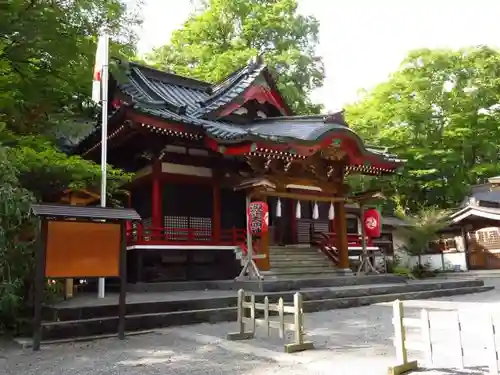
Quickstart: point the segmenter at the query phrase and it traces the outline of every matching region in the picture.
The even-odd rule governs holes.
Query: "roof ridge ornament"
[[[259,66],[264,65],[264,56],[263,58],[264,52],[260,52],[259,54],[252,57],[248,60],[247,64],[249,68],[253,69]]]
[[[334,124],[341,125],[347,127],[349,127],[344,117],[345,111],[343,108],[341,111],[329,114],[324,117],[323,121],[327,124]]]

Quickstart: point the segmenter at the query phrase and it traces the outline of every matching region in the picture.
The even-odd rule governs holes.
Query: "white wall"
[[[395,254],[401,255],[399,254],[402,253],[402,248],[403,248],[405,244],[405,240],[401,235],[394,231],[392,232],[393,246]]]
[[[455,271],[455,266],[459,266],[461,271],[467,271],[466,255],[464,251],[464,245],[462,237],[459,235],[454,238],[457,245],[457,252],[438,254],[428,254],[420,256],[422,264],[427,265],[432,270],[444,270]],[[402,251],[405,241],[400,235],[393,233],[393,244],[395,253],[400,259],[403,266],[413,267],[418,264],[418,256],[410,256]],[[382,258],[376,262],[382,262]]]
[[[436,270],[455,271],[455,266],[459,266],[460,271],[467,271],[466,257],[464,252],[458,252],[456,253],[451,253],[443,254],[443,258],[440,254],[432,254],[422,255],[421,260],[422,264],[428,266],[430,270]],[[418,263],[418,256],[405,256],[401,261],[401,265],[408,267],[415,267]],[[384,264],[384,260],[383,256],[375,256],[375,266],[381,268]],[[390,256],[386,256],[388,261],[392,261],[394,257]],[[442,266],[444,261],[444,267]]]
[[[432,270],[441,270],[454,271],[457,265],[461,271],[467,271],[466,256],[464,252],[458,252],[454,253],[434,254],[421,255],[421,261],[423,265],[427,265]],[[418,258],[419,257],[415,256],[410,257],[408,265],[411,267],[418,265]]]

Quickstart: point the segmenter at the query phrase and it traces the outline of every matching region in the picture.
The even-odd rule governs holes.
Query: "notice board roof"
[[[105,207],[83,206],[56,204],[33,204],[30,209],[30,213],[36,216],[44,218],[73,218],[90,219],[113,220],[129,220],[138,221],[142,219],[134,209],[126,208],[109,208]]]

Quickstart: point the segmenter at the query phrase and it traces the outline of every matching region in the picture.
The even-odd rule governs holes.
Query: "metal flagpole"
[[[107,144],[108,122],[108,75],[109,53],[109,36],[107,30],[102,31],[103,45],[103,60],[101,82],[101,107],[102,112],[101,129],[101,182],[100,199],[101,207],[106,207],[107,185],[106,187],[107,177]],[[98,283],[98,298],[105,298],[105,278],[99,278]]]

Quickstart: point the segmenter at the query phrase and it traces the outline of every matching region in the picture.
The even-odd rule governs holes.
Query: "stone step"
[[[256,280],[238,281],[233,280],[211,281],[171,282],[140,283],[128,285],[128,291],[138,293],[161,293],[203,290],[221,290],[232,291],[240,289],[256,292],[265,292],[297,290],[307,288],[340,287],[347,286],[376,285],[392,283],[406,284],[407,279],[406,277],[390,274],[363,275],[357,276],[344,274],[341,278],[338,275],[326,277],[316,277],[308,279],[298,278],[294,276],[288,279],[278,280],[271,280],[266,278],[260,281]],[[270,271],[261,271],[261,275],[265,275]]]
[[[308,273],[306,274],[302,272],[298,273],[274,273],[271,271],[266,271],[271,273],[266,274],[266,279],[274,281],[288,281],[291,279],[298,281],[305,280],[318,279],[322,279],[340,277],[344,277],[347,273],[342,273],[335,269],[333,270],[324,270],[323,272],[313,273]]]
[[[326,255],[322,253],[310,253],[308,254],[270,254],[269,257],[271,259],[280,259],[301,260],[306,260],[310,259],[314,260],[319,259],[327,259]]]
[[[494,287],[485,287],[481,280],[446,281],[442,280],[435,282],[416,282],[405,284],[384,284],[369,286],[350,286],[327,288],[316,288],[301,290],[304,301],[304,312],[310,312],[360,306],[376,303],[390,302],[396,299],[404,300],[439,297],[488,291]],[[160,311],[152,302],[135,311],[149,311],[151,312],[133,313],[129,311],[126,317],[126,331],[138,331],[178,325],[194,324],[206,322],[213,323],[225,321],[235,321],[237,312],[236,305],[237,299],[235,295],[231,300],[216,298],[205,299],[208,305],[204,308],[195,310],[186,304],[186,310],[172,311],[170,306],[164,304]],[[103,315],[80,319],[44,322],[42,329],[44,340],[53,340],[96,335],[111,334],[117,332],[118,316]],[[288,303],[292,302],[295,291],[256,293],[256,301],[261,302],[266,294],[271,302],[276,302],[281,296]],[[84,308],[90,311],[93,307]]]
[[[309,253],[273,253],[269,254],[269,258],[271,259],[275,258],[279,259],[279,258],[300,259],[317,259],[326,258],[326,257],[323,253],[319,252],[313,252]]]
[[[426,299],[476,293],[485,292],[495,288],[492,286],[468,286],[466,287],[462,287],[446,289],[422,290],[423,291],[406,292],[392,293],[376,295],[368,295],[360,297],[348,297],[329,299],[313,300],[305,301],[303,305],[303,311],[308,313],[329,310],[344,308],[349,308],[369,305],[378,303],[391,302],[397,299],[402,300],[407,300]]]
[[[280,257],[299,258],[303,258],[307,257],[311,258],[316,257],[324,257],[326,256],[322,253],[318,252],[300,253],[269,253],[269,258]]]
[[[303,260],[299,262],[292,260],[281,260],[271,259],[270,262],[271,269],[277,268],[292,267],[321,267],[319,266],[328,267],[334,267],[334,264],[326,259],[308,260]]]
[[[277,255],[284,254],[322,254],[321,250],[317,249],[301,249],[297,250],[279,250],[269,251],[269,254],[273,254]]]
[[[290,248],[282,247],[278,247],[276,248],[269,248],[269,252],[272,253],[295,253],[312,252],[316,252],[320,251],[318,249],[313,247],[303,248]]]
[[[304,279],[324,277],[324,278],[333,277],[340,277],[341,275],[337,270],[333,269],[330,270],[326,269],[321,270],[304,272],[303,270],[295,270],[291,272],[284,271],[280,272],[280,270],[274,271],[270,271],[272,272],[269,276],[276,280],[280,280],[292,278],[297,278]]]
[[[392,283],[399,283],[403,284],[407,281],[406,277],[389,274],[350,276],[344,274],[341,278],[337,275],[333,277],[316,277],[309,279],[302,279],[298,280],[294,277],[287,280],[282,280],[278,281],[265,279],[260,281],[255,280],[245,281],[226,280],[210,281],[184,281],[166,282],[146,283],[128,284],[127,291],[135,293],[159,293],[180,292],[202,290],[224,290],[229,291],[243,289],[255,292],[267,292],[296,290],[306,288],[312,288],[335,287],[359,285],[376,285]],[[261,271],[264,276],[268,271]]]
[[[272,262],[273,260],[282,261],[294,261],[292,262],[310,261],[308,260],[314,261],[321,260],[321,261],[329,259],[324,255],[322,254],[307,254],[305,255],[273,255],[269,256],[270,261]]]
[[[326,263],[305,265],[301,264],[284,264],[272,265],[269,272],[278,271],[285,273],[290,272],[305,272],[303,273],[313,272],[313,273],[317,270],[338,270],[333,264]]]
[[[131,335],[135,333],[149,333],[153,330],[173,326],[206,323],[214,324],[220,322],[226,322],[237,321],[237,307],[227,307],[216,309],[170,312],[136,315],[130,315],[126,317],[126,335]],[[473,286],[467,287],[423,291],[395,293],[357,297],[346,297],[330,299],[304,301],[303,312],[308,313],[345,308],[359,307],[379,303],[391,302],[397,299],[404,300],[436,298],[485,292],[495,288],[491,286]],[[79,341],[92,340],[99,338],[113,337],[117,333],[118,317],[107,317],[94,319],[73,321],[44,323],[42,330],[43,344],[63,343],[70,341]],[[21,339],[26,348],[30,347],[31,339]]]

